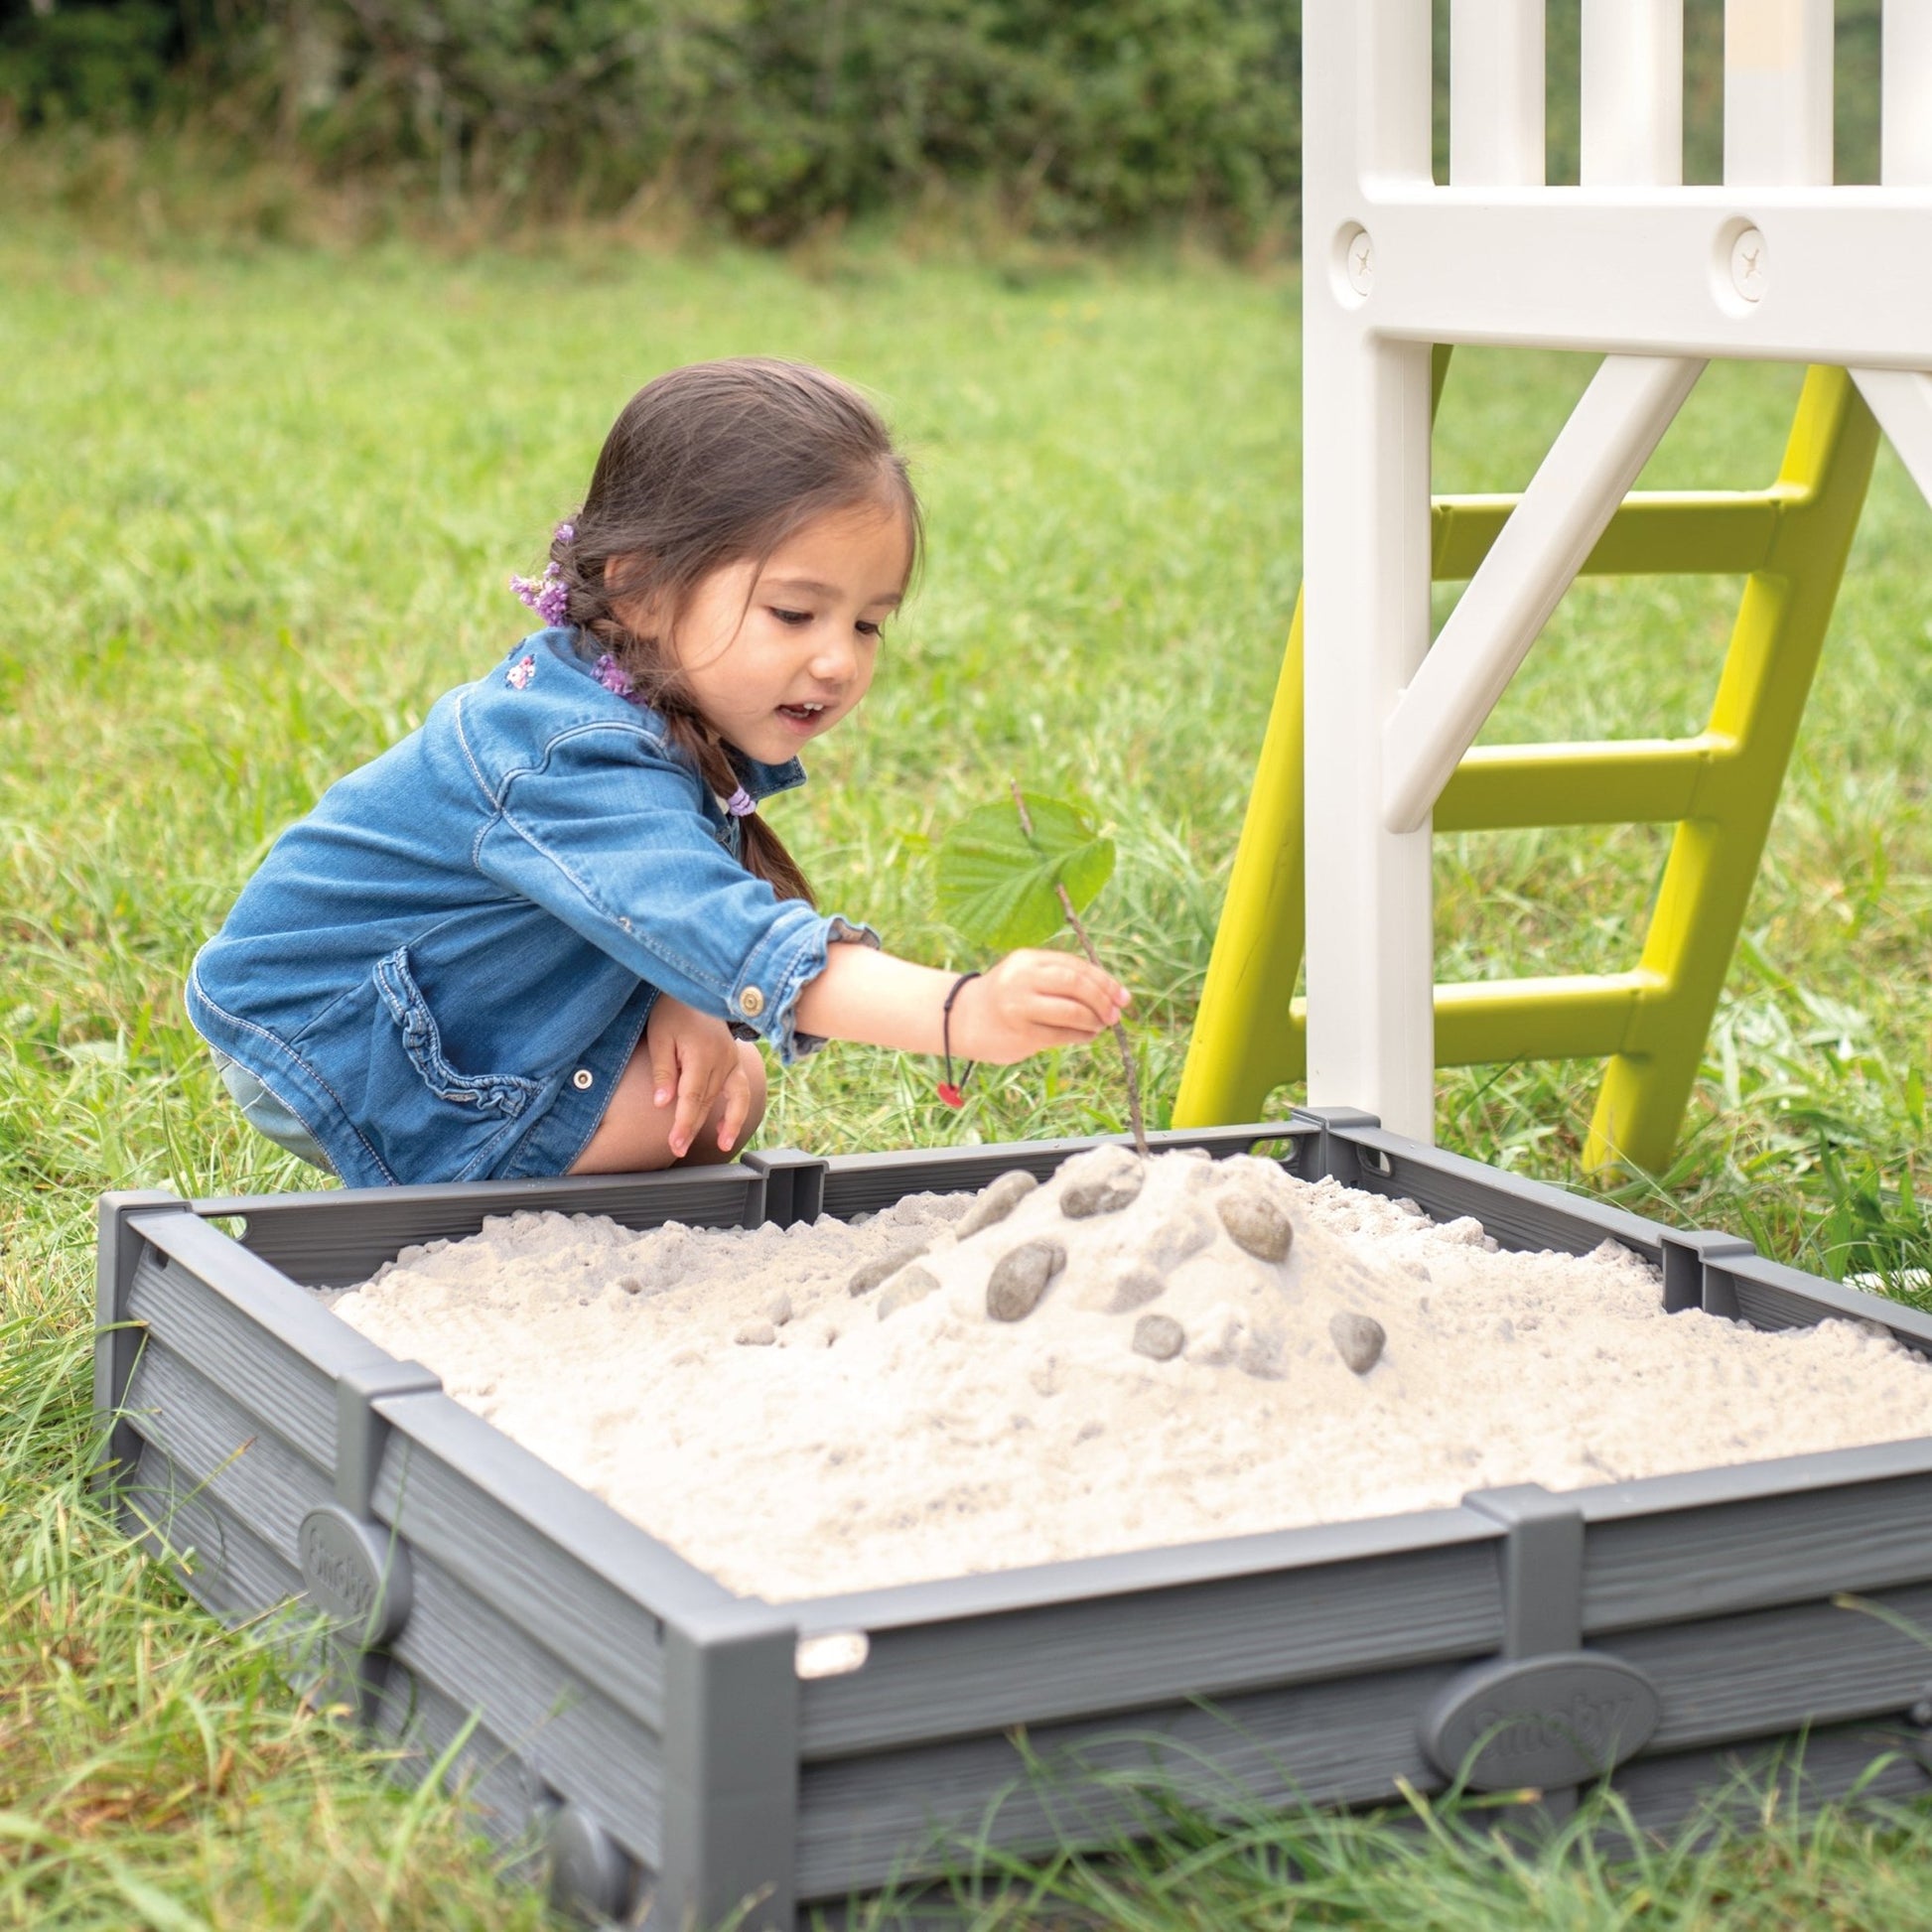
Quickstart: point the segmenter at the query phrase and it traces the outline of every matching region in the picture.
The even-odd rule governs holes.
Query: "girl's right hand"
[[[1048,949],[1023,949],[1014,952],[960,990],[951,1010],[951,1042],[955,1056],[1008,1065],[1050,1047],[1087,1043],[1119,1020],[1131,998],[1126,988],[1105,971],[1072,954]]]

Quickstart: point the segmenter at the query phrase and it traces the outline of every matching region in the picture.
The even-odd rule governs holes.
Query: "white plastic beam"
[[[1459,186],[1542,186],[1546,179],[1545,0],[1450,0],[1449,180]]]
[[[1725,0],[1725,181],[1730,187],[1784,186],[1829,184],[1833,179],[1833,0]]]
[[[1881,180],[1888,186],[1932,184],[1932,0],[1885,0],[1882,23]]]
[[[1860,368],[1852,371],[1860,390],[1903,464],[1928,501],[1932,503],[1932,376],[1906,371]]]
[[[1683,126],[1683,0],[1583,0],[1581,44],[1581,179],[1584,185],[1679,185],[1682,180]]]
[[[1606,357],[1388,720],[1383,743],[1383,823],[1394,834],[1425,828],[1437,798],[1703,370],[1697,359]]]
[[[1728,188],[1416,189],[1373,181],[1361,183],[1348,214],[1373,236],[1374,281],[1354,318],[1359,327],[1404,339],[1711,358],[1725,357],[1907,368],[1925,367],[1932,310],[1932,187],[1835,187],[1735,191]],[[1739,285],[1747,251],[1758,274]]]
[[[1430,633],[1430,351],[1427,342],[1394,343],[1358,326],[1378,284],[1377,238],[1363,222],[1365,184],[1420,194],[1430,189],[1430,0],[1327,0],[1304,11],[1305,294],[1304,533],[1306,623],[1309,1092],[1314,1104],[1366,1107],[1397,1133],[1433,1139],[1435,1076],[1430,834],[1389,835],[1379,815],[1381,726],[1428,649]]]

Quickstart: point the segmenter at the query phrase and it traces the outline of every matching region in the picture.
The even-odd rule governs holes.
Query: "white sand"
[[[1435,1225],[1411,1204],[1291,1179],[1270,1162],[1157,1156],[1132,1206],[1076,1221],[1060,1210],[1061,1176],[1026,1196],[1008,1218],[959,1242],[951,1230],[974,1197],[917,1195],[861,1225],[634,1233],[609,1220],[545,1213],[493,1218],[476,1238],[411,1249],[336,1308],[364,1334],[441,1374],[450,1394],[734,1588],[773,1600],[1449,1504],[1473,1487],[1534,1480],[1557,1489],[1932,1433],[1932,1365],[1861,1323],[1768,1333],[1693,1311],[1664,1315],[1655,1271],[1612,1243],[1585,1257],[1499,1252],[1472,1219]],[[988,1318],[988,1273],[1016,1245],[1041,1236],[1063,1244],[1069,1260],[1033,1312],[1016,1322]],[[1277,1202],[1294,1222],[1286,1263],[1256,1261],[1228,1238],[1216,1205],[1235,1192]],[[923,1242],[935,1291],[879,1318],[897,1284],[848,1294],[858,1264]],[[1339,1357],[1328,1323],[1342,1310],[1372,1315],[1388,1335],[1380,1361],[1359,1377]],[[1155,1313],[1184,1330],[1184,1352],[1164,1361],[1134,1351],[1136,1324]],[[1122,1281],[1151,1260],[1167,1279],[1156,1300],[1121,1308],[1154,1285]]]

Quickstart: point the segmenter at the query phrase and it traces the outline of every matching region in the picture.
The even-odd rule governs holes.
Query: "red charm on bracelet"
[[[957,1081],[954,1080],[950,1046],[950,1015],[954,1002],[966,984],[981,976],[976,971],[960,975],[948,993],[942,1007],[942,1051],[945,1067],[945,1078],[937,1086],[938,1097],[949,1108],[957,1110],[964,1106],[963,1088],[973,1069],[973,1063],[969,1062]]]

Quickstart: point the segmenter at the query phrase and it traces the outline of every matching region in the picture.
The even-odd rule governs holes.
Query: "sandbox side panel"
[[[170,1458],[180,1482],[194,1487],[274,1549],[292,1571],[296,1563],[300,1522],[309,1511],[332,1500],[331,1480],[322,1465],[277,1435],[254,1409],[242,1405],[154,1333],[150,1333],[137,1362],[124,1407],[141,1438]]]
[[[642,1174],[344,1190],[199,1200],[192,1204],[200,1216],[239,1219],[241,1245],[296,1282],[308,1287],[342,1287],[361,1282],[408,1246],[475,1235],[487,1217],[535,1211],[608,1216],[630,1228],[649,1228],[673,1219],[695,1227],[754,1226],[762,1218],[763,1176],[755,1169],[728,1163],[709,1169]]]
[[[335,1364],[323,1362],[278,1334],[250,1300],[219,1292],[199,1272],[151,1249],[137,1261],[128,1301],[128,1315],[145,1325],[150,1340],[166,1347],[216,1388],[243,1395],[259,1424],[320,1468],[333,1468],[336,1449]],[[340,1367],[388,1358],[339,1321],[336,1325],[362,1346],[351,1353],[345,1349]]]
[[[1863,1799],[1906,1801],[1925,1797],[1932,1781],[1922,1757],[1924,1736],[1883,1722],[1866,1721],[1815,1728],[1806,1733],[1716,1748],[1645,1756],[1618,1769],[1611,1781],[1639,1832],[1673,1833],[1698,1820],[1714,1829],[1750,1829],[1766,1817],[1766,1795],[1778,1793],[1774,1815],[1787,1819],[1858,1792]]]
[[[1846,1590],[1868,1592],[1932,1580],[1932,1441],[1840,1451],[1728,1471],[1717,1471],[1577,1493],[1587,1524],[1583,1588],[1584,1628],[1589,1639],[1617,1645],[1624,1630],[1821,1598]],[[1700,1490],[1716,1499],[1688,1507],[1676,1498]],[[1651,1508],[1628,1507],[1649,1490]]]
[[[598,1689],[654,1731],[664,1723],[666,1621],[732,1604],[736,1598],[621,1516],[444,1395],[427,1393],[382,1400],[375,1407],[389,1424],[372,1499],[372,1513],[472,1593],[476,1600],[553,1657],[573,1666],[595,1659]]]
[[[1390,1197],[1413,1199],[1439,1222],[1473,1215],[1504,1248],[1586,1254],[1605,1240],[1614,1240],[1654,1262],[1660,1261],[1665,1230],[1655,1223],[1595,1199],[1567,1193],[1549,1184],[1526,1179],[1375,1127],[1329,1128],[1330,1146],[1343,1149],[1350,1158],[1333,1163],[1343,1183]]]
[[[499,1847],[526,1841],[535,1850],[549,1793],[520,1750],[473,1708],[458,1704],[400,1664],[389,1665],[366,1715],[375,1739],[396,1749],[390,1772],[397,1782],[413,1787],[421,1784],[441,1761],[444,1788],[463,1790],[477,1810],[478,1822],[486,1836]]]
[[[825,1163],[822,1211],[841,1219],[888,1208],[909,1193],[977,1191],[1006,1171],[1023,1170],[1044,1180],[1070,1156],[1109,1142],[1132,1145],[1126,1135],[1092,1138],[1043,1140],[965,1149],[922,1150],[830,1158]],[[1281,1122],[1214,1128],[1168,1130],[1147,1136],[1154,1153],[1198,1147],[1218,1159],[1247,1152],[1259,1144],[1281,1144],[1290,1150],[1289,1164],[1294,1171],[1315,1143],[1318,1130],[1311,1123]]]
[[[143,1445],[135,1466],[121,1486],[121,1520],[179,1577],[192,1595],[214,1615],[231,1624],[260,1616],[297,1596],[304,1587],[299,1573],[280,1551],[209,1493],[198,1472],[179,1467],[166,1450],[151,1443]]]
[[[807,1760],[1075,1718],[1126,1713],[1190,1697],[1214,1697],[1488,1652],[1502,1642],[1496,1524],[1461,1511],[1448,1511],[1438,1545],[1194,1583],[1114,1592],[999,1614],[870,1628],[868,1661],[859,1672],[803,1684],[803,1746]]]
[[[456,1712],[484,1714],[489,1728],[515,1751],[542,1789],[585,1805],[636,1858],[655,1864],[662,1853],[663,1745],[658,1729],[641,1722],[602,1688],[601,1657],[581,1655],[572,1669],[416,1548],[411,1549],[412,1613],[388,1654]]]
[[[798,1885],[800,1899],[824,1898],[942,1870],[962,1849],[980,1841],[1012,1852],[1036,1852],[1053,1846],[1096,1847],[1149,1818],[1132,1797],[1133,1788],[1178,1793],[1206,1810],[1240,1815],[1293,1803],[1368,1803],[1397,1796],[1400,1779],[1426,1791],[1443,1783],[1420,1749],[1416,1716],[1453,1674],[1449,1667],[1390,1671],[1200,1706],[1173,1705],[1083,1725],[1042,1726],[1028,1733],[1025,1756],[1008,1736],[985,1736],[805,1766],[801,1777]]]
[[[1901,1718],[1924,1693],[1931,1673],[1923,1631],[1932,1628],[1932,1587],[1875,1593],[1853,1607],[1827,1600],[1620,1635],[1613,1654],[1644,1672],[1661,1696],[1662,1719],[1643,1755],[1702,1746],[1733,1745],[1825,1724]]]

